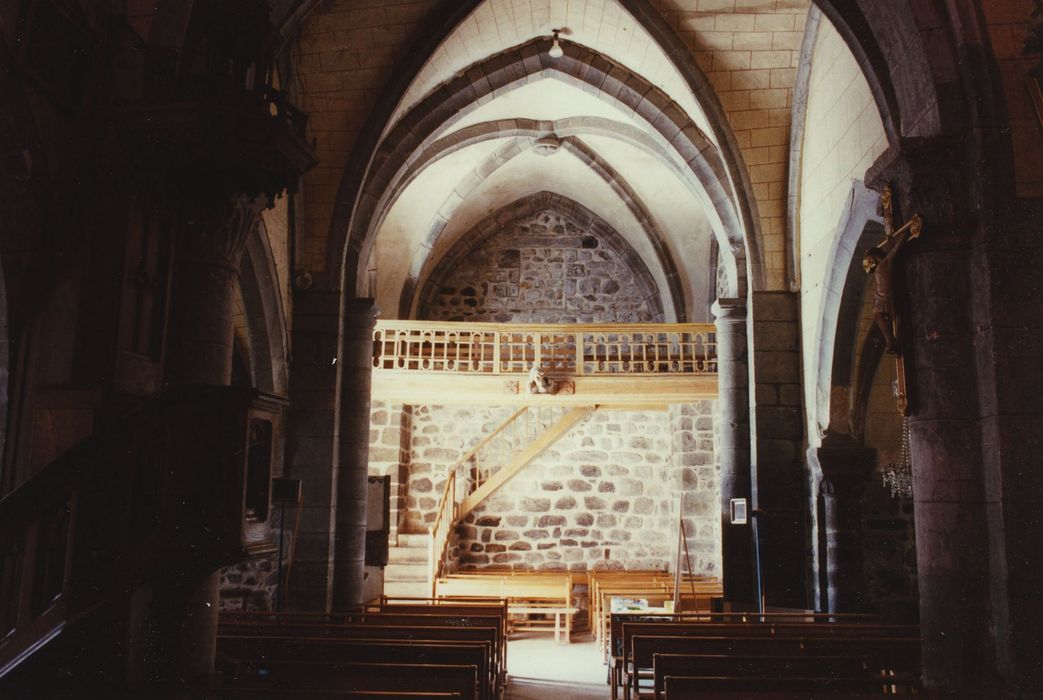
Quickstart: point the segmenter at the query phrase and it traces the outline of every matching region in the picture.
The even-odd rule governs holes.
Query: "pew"
[[[837,614],[806,612],[773,612],[761,613],[739,612],[709,613],[651,613],[645,612],[612,613],[607,645],[605,652],[608,663],[609,682],[613,687],[613,698],[623,679],[624,642],[622,636],[623,624],[646,621],[659,625],[668,625],[672,623],[706,623],[762,625],[768,623],[814,623],[819,624],[835,622],[870,624],[877,621],[876,615],[860,614]],[[671,634],[664,626],[646,634],[653,636],[660,634]],[[705,633],[709,628],[699,627],[699,633]],[[768,628],[761,627],[762,634],[767,634]]]
[[[372,690],[298,690],[290,691],[260,687],[228,688],[211,690],[206,697],[216,700],[252,700],[261,698],[275,700],[322,700],[326,698],[349,698],[353,700],[460,700],[463,696],[457,692],[392,691]]]
[[[364,640],[325,637],[319,638],[268,637],[219,637],[218,657],[226,677],[238,679],[237,684],[250,677],[253,669],[257,677],[270,673],[271,668],[308,663],[315,664],[317,668],[350,662],[359,663],[431,665],[462,665],[476,669],[476,695],[479,699],[496,697],[498,690],[494,688],[489,669],[489,650],[487,644],[458,643],[429,639],[417,639],[408,641],[371,639]],[[430,684],[416,689],[423,690],[446,690],[435,685]]]
[[[874,654],[872,649],[851,644],[824,654],[769,654],[745,655],[736,653],[724,654],[664,653],[657,651],[653,654],[654,682],[654,698],[660,700],[665,690],[665,679],[670,676],[731,676],[811,677],[815,676],[838,677],[872,676],[885,686],[894,676],[913,677],[919,664],[908,664],[896,653]],[[660,647],[685,649],[684,644],[667,644]],[[635,647],[642,638],[635,638]],[[780,653],[787,649],[777,648]],[[674,638],[685,641],[689,638]]]
[[[872,624],[762,622],[737,623],[695,622],[657,622],[626,622],[622,624],[621,640],[622,659],[613,659],[611,679],[613,699],[618,696],[618,686],[622,684],[625,698],[629,699],[631,689],[637,690],[642,679],[652,679],[652,658],[648,649],[654,647],[653,643],[643,643],[641,659],[636,659],[633,644],[634,637],[702,637],[737,640],[746,637],[779,640],[790,638],[798,640],[787,645],[783,642],[754,642],[749,647],[760,644],[765,651],[752,653],[800,653],[807,645],[803,638],[814,638],[832,641],[848,638],[863,640],[875,637],[917,639],[919,629],[915,626],[876,625]],[[741,642],[732,641],[732,647],[740,646]]]
[[[674,575],[660,571],[593,571],[588,577],[591,623],[599,647],[607,658],[608,648],[607,630],[611,611],[610,600],[613,596],[646,599],[653,604],[674,599]],[[721,584],[714,576],[686,575],[681,578],[680,608],[677,612],[684,610],[700,610],[709,611],[713,599],[722,596]]]
[[[264,659],[240,662],[230,679],[237,690],[253,692],[264,688],[292,693],[289,697],[295,697],[301,692],[349,690],[359,692],[428,692],[433,688],[468,700],[478,700],[479,670],[475,666],[462,664],[418,664],[403,662],[374,663],[347,661],[317,661]]]
[[[772,676],[723,677],[717,676],[670,676],[665,679],[665,699],[670,700],[688,700],[692,698],[703,700],[737,700],[748,699],[753,692],[759,700],[823,700],[827,698],[878,698],[885,695],[906,695],[915,693],[918,687],[916,679],[896,678],[887,679],[888,693],[879,679],[860,677],[787,677],[783,678]]]
[[[326,617],[337,619],[337,623],[322,623],[313,615],[263,613],[222,615],[219,624],[219,634],[232,636],[248,634],[275,636],[343,636],[351,634],[351,625],[367,625],[426,628],[434,627],[467,628],[494,628],[496,632],[493,648],[492,671],[499,685],[506,681],[506,619],[503,606],[469,606],[440,608],[436,613],[426,606],[412,606],[408,609],[397,606],[393,609],[384,609],[353,613],[340,613]]]

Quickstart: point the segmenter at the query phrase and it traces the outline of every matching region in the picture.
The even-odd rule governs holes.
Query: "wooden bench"
[[[455,603],[445,600],[413,600],[409,602],[388,602],[383,599],[379,602],[366,607],[368,610],[392,615],[428,615],[485,617],[493,614],[497,619],[496,627],[499,631],[499,640],[497,652],[501,687],[506,681],[506,663],[508,624],[508,610],[506,601],[479,601],[463,603]]]
[[[323,700],[327,698],[349,698],[353,700],[459,700],[463,697],[460,693],[448,692],[357,690],[287,690],[258,687],[248,688],[225,688],[208,691],[206,697],[215,700],[253,700],[257,698],[276,700]]]
[[[232,635],[318,636],[351,636],[351,625],[378,625],[417,628],[447,627],[453,629],[478,627],[496,629],[491,666],[498,687],[506,683],[506,607],[502,605],[476,605],[435,607],[428,604],[371,609],[360,612],[329,614],[273,613],[242,613],[222,614],[219,624],[219,634]]]
[[[654,671],[654,697],[659,700],[665,689],[665,677],[672,676],[764,676],[783,677],[788,676],[873,677],[885,685],[894,676],[914,677],[919,668],[919,663],[912,664],[890,652],[879,654],[877,650],[850,643],[838,649],[820,650],[830,652],[825,654],[803,653],[796,654],[770,653],[754,655],[735,654],[654,653],[652,663]],[[684,649],[684,644],[656,645]],[[788,651],[779,645],[773,650],[780,652]],[[642,638],[635,638],[635,649]],[[768,644],[764,651],[772,651]],[[687,642],[686,638],[675,638]]]
[[[646,599],[650,605],[656,606],[674,599],[674,574],[657,571],[633,571],[629,572],[590,572],[589,579],[591,618],[596,640],[603,654],[607,657],[608,645],[608,628],[612,597]],[[720,582],[713,576],[685,576],[681,578],[680,604],[677,612],[697,610],[709,612],[713,599],[721,596],[723,592]]]
[[[351,691],[367,693],[388,692],[406,693],[429,692],[433,689],[467,700],[478,700],[479,671],[475,666],[462,664],[417,664],[405,662],[371,663],[336,661],[273,660],[265,659],[242,663],[230,680],[239,691],[250,692],[266,689],[293,693],[292,697],[298,697],[297,693],[323,691]]]
[[[266,637],[232,638],[226,637],[219,641],[218,651],[224,677],[235,679],[237,685],[269,675],[272,668],[296,664],[310,663],[322,666],[335,665],[348,661],[358,663],[436,665],[462,665],[472,667],[477,671],[475,696],[480,699],[496,697],[498,693],[494,690],[489,674],[488,650],[483,646],[470,643],[459,644],[437,640],[363,640],[332,638],[309,639],[286,637]],[[446,691],[443,687],[429,684],[416,689]]]
[[[665,699],[670,700],[689,700],[697,697],[701,700],[734,700],[747,699],[755,692],[757,698],[767,700],[820,700],[827,697],[840,698],[860,697],[865,698],[885,696],[884,685],[877,679],[862,677],[783,677],[769,676],[755,677],[687,676],[668,676],[665,680]],[[906,695],[914,693],[918,688],[917,679],[888,679],[888,695]]]
[[[625,698],[629,699],[631,689],[637,689],[643,679],[652,679],[652,658],[645,652],[640,660],[634,657],[633,637],[711,637],[725,639],[737,639],[745,637],[755,637],[781,639],[791,637],[799,640],[803,638],[820,638],[832,640],[848,637],[862,639],[871,637],[908,638],[914,639],[918,637],[918,628],[914,626],[903,626],[856,624],[766,622],[727,624],[712,622],[674,622],[658,621],[654,622],[623,622],[621,635],[622,659],[613,661],[612,688],[613,698],[617,697],[618,685],[622,684]],[[791,653],[798,653],[804,642],[798,642],[788,648]]]
[[[507,601],[508,615],[529,615],[536,614],[553,616],[553,628],[556,641],[570,643],[574,616],[578,610],[571,603],[572,578],[568,574],[539,572],[497,573],[472,572],[467,574],[443,577],[436,581],[436,598],[468,601],[479,598],[501,599]],[[538,621],[528,620],[522,623],[509,620],[509,629],[527,629],[551,627]]]

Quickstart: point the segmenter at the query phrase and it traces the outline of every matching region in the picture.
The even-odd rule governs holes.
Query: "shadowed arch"
[[[240,270],[240,288],[245,308],[252,370],[256,387],[264,392],[284,396],[288,395],[288,360],[287,356],[288,334],[285,314],[278,283],[278,277],[267,231],[262,220],[256,230],[247,240]]]
[[[447,251],[430,269],[430,273],[421,278],[420,293],[407,298],[404,289],[400,311],[400,318],[412,318],[422,305],[431,303],[446,276],[468,255],[479,248],[491,237],[513,222],[549,209],[557,211],[583,226],[595,230],[608,246],[632,272],[645,300],[656,315],[656,321],[664,321],[664,310],[660,291],[643,259],[615,229],[583,205],[559,194],[543,191],[517,200],[503,207],[484,219],[471,229],[476,235],[465,236]]]
[[[819,303],[814,343],[818,350],[812,371],[816,379],[812,425],[823,434],[827,431],[847,433],[846,426],[831,426],[830,403],[833,386],[851,386],[856,337],[866,280],[866,274],[862,267],[862,258],[866,250],[880,240],[883,234],[882,220],[877,213],[879,195],[858,181],[854,181],[845,207],[832,238],[833,246],[828,259],[830,263]]]

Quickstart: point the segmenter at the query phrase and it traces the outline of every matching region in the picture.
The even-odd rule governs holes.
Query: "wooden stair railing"
[[[596,407],[583,406],[570,409],[560,419],[543,431],[529,444],[512,456],[511,461],[497,470],[463,500],[457,514],[458,519],[464,517],[521,471],[544,451],[567,434],[569,430],[596,410]]]
[[[456,522],[456,472],[454,467],[449,473],[434,523],[429,527],[428,580],[431,597],[435,597],[435,590],[436,581],[443,573],[444,564],[450,541],[450,533]]]
[[[537,407],[525,407],[514,412],[450,467],[443,492],[437,508],[434,522],[429,526],[428,579],[432,597],[435,597],[435,582],[443,575],[452,531],[459,520],[464,517],[567,433],[577,424],[598,409],[595,405],[570,409],[554,423],[544,427]],[[522,417],[530,415],[537,412],[534,425],[537,429],[535,434],[526,437],[527,444],[512,454],[509,461],[500,464],[498,469],[482,469],[478,461],[479,454],[508,429],[519,424]],[[461,502],[457,501],[457,474],[461,467],[474,463],[467,485],[468,493]]]
[[[213,569],[248,558],[275,554],[269,526],[271,463],[282,400],[253,391],[228,387],[182,386],[101,428],[0,501],[0,679],[61,633],[106,604],[144,584],[192,567]]]

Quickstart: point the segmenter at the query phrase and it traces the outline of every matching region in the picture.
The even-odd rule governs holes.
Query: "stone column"
[[[738,299],[719,299],[713,306],[717,338],[719,435],[718,456],[720,468],[722,555],[724,600],[735,606],[749,608],[755,604],[755,566],[750,525],[730,525],[730,499],[745,498],[752,508],[751,491],[749,405],[749,380],[746,308],[744,302]]]
[[[341,294],[338,290],[295,290],[292,332],[293,353],[290,368],[291,401],[288,410],[286,474],[302,481],[303,505],[294,561],[285,597],[290,610],[330,611],[333,582],[334,538],[336,510],[336,468],[339,458],[339,403],[338,391],[343,363],[339,361]]]
[[[256,231],[262,202],[246,196],[236,196],[186,210],[179,230],[172,313],[171,380],[180,384],[229,385],[231,381],[234,301],[240,259],[248,236]],[[130,652],[135,658],[128,659],[131,680],[175,688],[205,688],[214,672],[219,589],[219,577],[216,571],[184,571],[171,580],[154,583],[132,596],[129,637],[145,644],[144,653]]]
[[[754,438],[752,465],[754,502],[759,514],[757,521],[763,592],[768,605],[799,608],[807,607],[806,568],[806,520],[807,482],[803,455],[804,423],[802,406],[799,301],[795,293],[776,291],[753,292],[751,305],[753,339],[751,343],[754,381],[751,426]]]
[[[908,247],[896,280],[896,305],[906,313],[902,342],[910,396],[910,443],[912,463],[924,683],[929,688],[985,696],[997,691],[996,641],[992,636],[989,569],[990,549],[976,374],[978,370],[971,323],[975,293],[970,266],[972,232],[963,227],[975,217],[962,209],[969,200],[961,179],[962,167],[949,161],[953,143],[908,141],[887,151],[867,173],[866,182],[879,191],[886,181],[892,183],[899,207],[895,218],[902,222],[915,211],[924,217],[924,235]]]
[[[825,437],[820,447],[808,449],[808,461],[819,466],[823,474],[820,495],[823,506],[819,526],[823,530],[825,579],[825,612],[863,612],[866,606],[865,577],[863,561],[862,526],[862,495],[866,480],[872,466],[872,451],[856,443],[849,436],[830,434]]]
[[[373,355],[373,330],[375,323],[375,307],[372,299],[349,299],[344,302],[340,362],[341,366],[339,453],[336,481],[336,529],[334,553],[333,609],[346,610],[362,604],[363,579],[365,560],[365,536],[367,524],[366,504],[370,431],[370,403]]]

